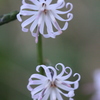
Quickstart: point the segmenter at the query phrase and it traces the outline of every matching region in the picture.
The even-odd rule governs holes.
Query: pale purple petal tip
[[[18,20],[18,21],[22,22],[22,18],[21,18],[20,14],[20,13],[16,15],[18,16],[16,16]]]
[[[35,43],[38,43],[38,37],[35,37]]]
[[[24,32],[28,32],[28,29],[26,28],[22,28],[23,33]]]

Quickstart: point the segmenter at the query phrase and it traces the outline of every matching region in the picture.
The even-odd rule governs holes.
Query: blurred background
[[[74,6],[74,8],[72,12],[74,16],[74,17],[69,23],[69,28],[65,31],[61,35],[56,37],[56,39],[52,39],[52,38],[47,39],[43,38],[43,52],[44,60],[47,59],[54,65],[58,63],[62,63],[66,66],[70,66],[73,70],[73,73],[80,73],[82,77],[80,83],[80,87],[74,92],[76,93],[75,100],[100,100],[100,98],[98,99],[93,96],[97,94],[97,90],[94,84],[100,82],[100,78],[99,76],[97,80],[94,79],[94,74],[93,74],[95,70],[100,70],[100,0],[70,0],[71,4],[72,2]],[[21,31],[21,27],[20,25],[21,23],[16,20],[7,24],[0,26],[0,99],[3,100],[32,100],[29,92],[26,87],[28,83],[28,78],[29,78],[31,74],[36,73],[35,68],[37,65],[37,56],[35,38],[31,36],[31,32],[25,33]],[[9,0],[0,0],[0,15],[14,11],[19,9],[21,5],[21,0]],[[100,87],[99,90],[100,92]]]

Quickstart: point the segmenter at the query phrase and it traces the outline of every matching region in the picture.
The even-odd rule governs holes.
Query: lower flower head
[[[63,100],[62,96],[61,95],[61,94],[68,98],[70,99],[68,100],[73,100],[73,98],[72,98],[75,94],[74,95],[74,90],[76,90],[79,86],[80,74],[76,73],[72,76],[75,76],[73,77],[78,76],[78,79],[75,81],[68,81],[68,80],[72,74],[72,69],[70,67],[66,67],[61,63],[57,63],[59,64],[56,64],[55,68],[51,66],[39,65],[36,67],[37,72],[39,72],[39,68],[42,67],[44,69],[45,75],[36,74],[32,74],[30,78],[29,77],[29,82],[27,86],[27,88],[30,92],[31,90],[31,95],[34,100],[47,100],[50,96],[50,100]],[[59,72],[58,66],[61,66],[62,70],[60,74],[57,74],[57,70],[56,72],[57,69]],[[37,87],[33,88],[34,87],[31,87],[35,85],[39,85]],[[69,69],[70,70],[69,72],[65,71]],[[66,92],[65,94],[62,90],[66,91]]]
[[[59,35],[63,32],[62,31],[67,29],[68,25],[68,21],[69,21],[73,18],[73,14],[72,13],[68,13],[72,10],[73,6],[72,4],[68,2],[69,3],[65,3],[65,1],[63,0],[57,0],[57,3],[53,4],[51,4],[52,0],[28,0],[32,2],[30,3],[26,3],[25,0],[22,0],[22,6],[20,7],[20,11],[18,15],[17,14],[17,18],[21,23],[22,21],[22,17],[20,16],[31,16],[31,17],[27,19],[21,24],[22,28],[23,33],[24,32],[28,32],[28,28],[25,27],[29,25],[30,24],[31,24],[30,29],[30,30],[32,34],[32,36],[36,38],[35,41],[37,44],[38,40],[39,33],[43,35],[46,38],[50,38],[48,37],[55,38],[57,34],[58,35]],[[62,29],[59,25],[57,21],[58,20],[64,22],[65,22],[64,26]],[[68,8],[70,7],[70,9],[66,11],[61,11],[58,9],[62,9],[65,5],[67,9]],[[58,15],[62,15],[65,14],[67,15],[67,19],[64,19]],[[45,28],[46,25],[46,30]],[[53,30],[55,29],[56,31]]]

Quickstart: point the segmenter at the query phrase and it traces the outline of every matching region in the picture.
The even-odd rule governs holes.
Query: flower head
[[[73,6],[72,4],[68,2],[69,3],[65,3],[65,1],[63,0],[57,0],[57,3],[53,4],[51,4],[52,2],[52,0],[28,0],[32,2],[30,3],[26,3],[25,0],[22,0],[22,6],[21,6],[19,14],[18,13],[17,18],[20,22],[22,22],[21,26],[22,26],[22,31],[24,32],[28,32],[28,28],[25,27],[29,25],[30,24],[31,24],[30,29],[32,36],[36,38],[35,41],[38,42],[38,39],[39,33],[43,35],[46,38],[50,38],[48,37],[54,38],[57,36],[55,35],[59,35],[63,32],[62,31],[67,29],[68,25],[68,21],[69,21],[73,18],[73,14],[72,13],[68,13],[72,10]],[[65,23],[62,29],[61,27],[60,27],[57,21],[57,20],[61,21]],[[31,16],[31,17],[27,19],[23,22],[22,21],[22,20],[21,16]],[[60,11],[65,5],[67,9],[68,8],[70,9],[66,11]],[[62,14],[66,14],[67,19],[64,19],[60,16],[58,15],[64,15]],[[46,29],[45,27],[46,25]]]
[[[27,88],[30,92],[31,90],[31,95],[34,100],[47,100],[50,96],[50,100],[63,100],[62,96],[61,95],[61,94],[64,95],[64,96],[69,98],[69,100],[73,100],[73,98],[72,98],[75,94],[74,95],[74,90],[76,90],[79,86],[79,82],[80,78],[81,78],[79,74],[77,73],[74,74],[73,77],[78,76],[78,79],[75,81],[68,81],[68,79],[72,74],[72,69],[70,67],[66,67],[61,63],[59,63],[55,65],[55,68],[51,66],[39,65],[36,67],[37,72],[39,72],[39,68],[42,67],[44,69],[45,75],[36,74],[32,74],[29,79],[29,84],[28,82]],[[58,66],[61,66],[62,70],[60,74],[57,74],[56,70],[58,70],[59,72]],[[31,86],[35,86],[33,85],[40,85],[34,88]],[[66,91],[66,92],[65,94],[62,90]],[[69,72],[65,71],[68,70],[69,70]]]

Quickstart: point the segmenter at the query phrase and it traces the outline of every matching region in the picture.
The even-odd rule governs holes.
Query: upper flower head
[[[55,68],[51,66],[40,65],[36,67],[37,72],[39,72],[39,68],[42,67],[44,69],[45,75],[44,77],[44,75],[36,74],[32,74],[30,78],[29,77],[29,82],[27,86],[28,90],[31,91],[32,98],[35,100],[47,100],[50,96],[50,100],[54,100],[58,99],[59,100],[63,100],[62,96],[61,95],[61,94],[64,95],[64,96],[69,98],[69,100],[73,100],[73,98],[72,98],[75,94],[74,95],[74,90],[76,90],[79,86],[80,75],[77,73],[76,73],[72,76],[75,76],[73,77],[78,76],[78,79],[77,80],[72,82],[73,81],[68,81],[68,79],[72,74],[72,69],[70,67],[66,67],[61,63],[57,63],[59,64],[56,64]],[[61,66],[62,68],[62,69],[61,73],[57,75],[56,69],[57,70],[59,71],[58,66]],[[40,85],[35,88],[32,88],[32,85]],[[65,70],[69,69],[69,72],[68,72]],[[62,90],[66,91],[66,92],[65,94]]]
[[[31,1],[31,4],[25,2],[25,0],[22,0],[22,6],[21,6],[19,14],[18,13],[17,18],[21,23],[22,21],[21,15],[24,16],[32,16],[26,20],[21,24],[22,28],[23,33],[24,32],[28,32],[28,29],[26,28],[25,27],[30,24],[31,24],[30,29],[30,30],[32,34],[36,39],[35,41],[38,42],[38,37],[39,33],[43,35],[46,38],[50,38],[48,37],[55,38],[56,35],[60,35],[62,32],[62,30],[66,30],[68,26],[68,21],[69,21],[73,18],[73,14],[72,13],[68,13],[72,10],[73,6],[72,4],[68,2],[69,3],[65,3],[65,1],[63,0],[57,0],[57,3],[53,4],[51,4],[52,0],[28,0]],[[57,21],[58,20],[65,22],[65,24],[64,24],[63,28],[60,27]],[[66,11],[61,11],[58,9],[62,9],[65,5],[67,9],[68,8],[70,7],[70,9]],[[60,15],[65,14],[67,14],[67,19],[64,19],[58,15],[62,14]],[[47,32],[44,31],[44,27],[46,26],[46,30]],[[56,29],[56,31],[53,30]]]

